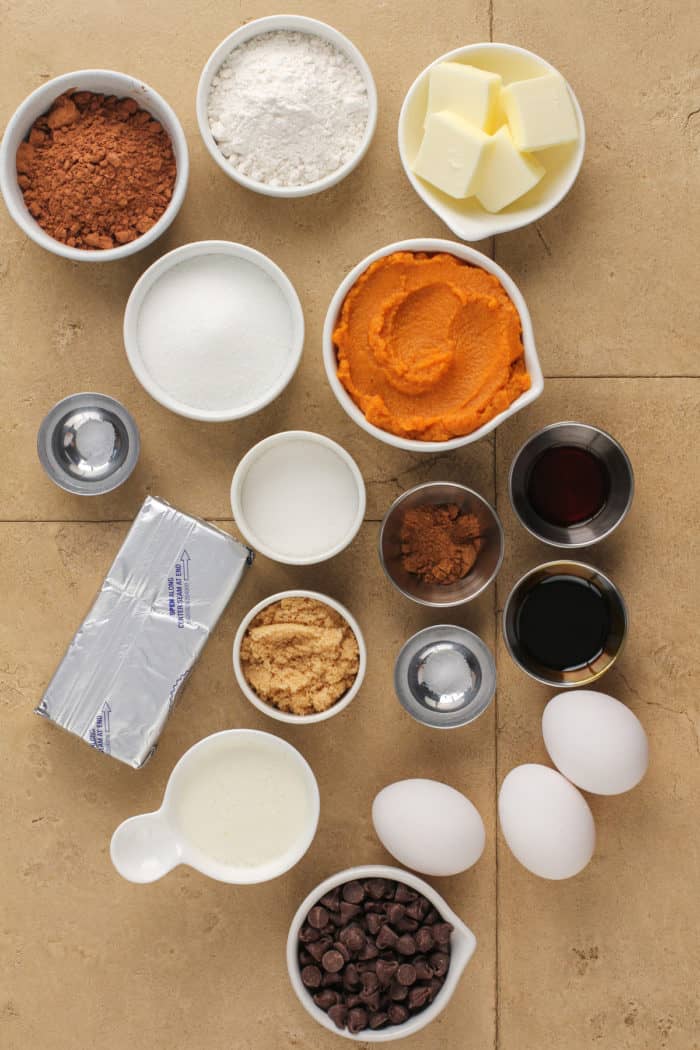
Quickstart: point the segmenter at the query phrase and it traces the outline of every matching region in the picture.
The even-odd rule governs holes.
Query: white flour
[[[281,375],[291,353],[292,319],[288,304],[281,290],[270,276],[249,261],[221,254],[210,254],[183,261],[165,272],[145,296],[138,318],[137,339],[144,364],[157,384],[181,403],[200,410],[222,411],[244,407],[265,395]]]
[[[362,75],[354,63],[331,44],[317,36],[296,32],[278,31],[260,35],[233,50],[214,77],[208,101],[208,114],[211,131],[222,153],[238,171],[256,181],[278,186],[300,186],[314,182],[335,171],[354,156],[360,146],[368,120],[368,96]]]

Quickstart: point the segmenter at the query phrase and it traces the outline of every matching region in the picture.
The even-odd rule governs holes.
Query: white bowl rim
[[[407,113],[415,92],[432,67],[440,63],[457,59],[478,51],[493,49],[527,56],[551,71],[563,76],[554,65],[536,53],[517,45],[493,41],[482,41],[455,48],[435,59],[419,73],[406,92],[399,114],[397,133],[399,155],[404,172],[416,193],[431,210],[445,223],[455,236],[463,236],[435,209],[431,192],[412,171],[406,157],[403,130]],[[563,77],[569,90],[579,126],[579,137],[576,151],[572,160],[570,174],[558,191],[545,201],[525,219],[516,212],[511,213],[512,222],[495,228],[488,223],[494,218],[484,210],[484,220],[471,217],[469,221],[484,227],[478,238],[469,240],[480,240],[517,230],[536,222],[559,204],[572,188],[580,172],[585,152],[586,137],[585,122],[579,101],[570,83]]]
[[[184,130],[174,110],[162,96],[140,78],[113,70],[98,68],[85,68],[59,75],[37,86],[17,107],[7,125],[0,146],[0,187],[8,212],[22,231],[39,246],[61,257],[82,262],[110,262],[132,255],[151,244],[162,235],[174,220],[183,202],[187,187],[189,174],[189,154]],[[32,102],[45,97],[47,111],[53,101],[70,87],[80,90],[90,90],[88,81],[100,78],[114,78],[115,86],[122,84],[123,97],[132,97],[136,85],[147,96],[146,100],[135,98],[139,105],[148,110],[148,100],[152,100],[167,116],[170,126],[166,127],[158,113],[151,113],[163,125],[171,140],[176,160],[176,176],[171,199],[164,213],[146,233],[124,245],[99,251],[75,248],[60,242],[44,231],[25,209],[21,208],[5,190],[10,184],[5,172],[9,165],[15,171],[14,159],[10,154],[16,134],[22,132],[19,141],[23,141],[29,130],[25,125],[25,114]],[[82,84],[76,83],[76,78],[81,78]]]
[[[300,362],[304,345],[305,330],[302,306],[297,292],[287,275],[273,260],[261,252],[241,243],[223,240],[205,240],[187,243],[159,257],[144,272],[135,283],[128,298],[124,314],[123,327],[124,345],[129,363],[137,379],[149,395],[160,404],[183,417],[206,422],[226,422],[248,417],[264,408],[280,395],[291,380]],[[209,254],[221,254],[247,261],[257,266],[275,282],[287,301],[291,314],[291,349],[288,362],[284,370],[266,393],[255,401],[236,409],[212,410],[198,409],[178,400],[157,384],[146,368],[137,341],[137,329],[139,312],[148,293],[163,274],[181,262]]]
[[[366,673],[367,653],[366,646],[362,632],[356,619],[343,604],[322,592],[300,589],[291,589],[273,594],[257,603],[244,617],[239,626],[233,642],[233,666],[237,683],[248,700],[259,710],[278,721],[293,725],[312,724],[324,721],[344,710],[356,696],[361,687]],[[240,650],[243,638],[251,622],[263,609],[283,599],[296,597],[315,599],[335,610],[345,619],[356,638],[359,652],[359,666],[354,682],[344,695],[327,710],[309,715],[297,715],[279,710],[259,697],[247,682],[240,663]]]
[[[292,986],[301,1004],[314,1019],[333,1034],[358,1042],[386,1042],[406,1037],[422,1029],[441,1013],[450,1000],[462,975],[476,948],[477,942],[472,931],[433,887],[418,875],[394,866],[378,864],[351,867],[328,877],[315,887],[300,904],[292,919],[287,940],[286,956],[288,972]],[[403,882],[429,899],[444,920],[451,922],[464,946],[464,954],[461,964],[450,967],[444,985],[435,1001],[422,1011],[402,1024],[376,1030],[366,1029],[355,1035],[344,1029],[338,1029],[323,1010],[315,1005],[307,990],[302,984],[296,955],[298,932],[309,909],[328,891],[345,882],[369,877],[381,877]]]
[[[241,25],[224,39],[209,56],[200,76],[196,94],[196,115],[200,134],[209,153],[220,168],[232,179],[248,189],[263,195],[281,198],[297,198],[321,192],[337,184],[355,169],[367,153],[376,129],[378,112],[378,99],[375,81],[367,61],[354,43],[347,37],[328,23],[303,15],[282,14],[264,16]],[[323,178],[301,186],[279,187],[257,181],[237,171],[221,153],[209,127],[207,112],[208,97],[213,78],[229,54],[238,46],[263,33],[286,30],[320,36],[331,43],[353,61],[362,75],[368,94],[368,119],[362,141],[356,153],[338,169]]]
[[[299,430],[289,430],[272,434],[253,445],[239,462],[234,472],[231,485],[231,504],[235,524],[250,546],[260,553],[278,563],[292,565],[315,565],[330,559],[350,545],[363,523],[366,506],[366,491],[363,477],[354,459],[343,446],[326,435],[311,431]],[[281,555],[257,539],[247,523],[240,498],[242,485],[249,468],[262,451],[285,441],[313,441],[333,451],[348,467],[354,479],[358,496],[358,509],[352,524],[345,537],[333,547],[322,553],[300,557]]]
[[[441,238],[414,238],[392,243],[376,250],[359,262],[343,279],[332,297],[326,315],[322,337],[322,355],[328,381],[341,407],[362,429],[384,443],[407,451],[431,454],[463,447],[483,438],[508,418],[536,400],[542,393],[544,382],[535,343],[531,319],[524,297],[511,277],[492,259],[466,244]],[[523,349],[526,367],[531,379],[531,387],[519,396],[509,407],[472,433],[443,441],[424,441],[403,438],[383,430],[368,422],[361,409],[357,406],[338,379],[336,354],[332,336],[344,299],[358,278],[378,259],[399,251],[413,252],[448,253],[485,270],[498,278],[517,310],[521,320]]]

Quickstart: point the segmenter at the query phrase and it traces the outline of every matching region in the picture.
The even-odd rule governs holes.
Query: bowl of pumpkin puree
[[[410,451],[431,453],[457,448],[478,440],[540,395],[544,385],[528,310],[520,290],[502,268],[483,254],[467,246],[440,239],[413,239],[385,246],[361,261],[342,281],[328,308],[323,335],[324,365],[331,388],[342,407],[359,426],[382,442]]]

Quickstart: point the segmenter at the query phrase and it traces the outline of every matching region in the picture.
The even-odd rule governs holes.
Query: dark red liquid
[[[609,488],[609,477],[603,462],[595,455],[582,447],[559,445],[545,450],[534,462],[528,480],[527,493],[529,501],[541,518],[553,525],[568,527],[588,521],[601,511],[607,500]]]

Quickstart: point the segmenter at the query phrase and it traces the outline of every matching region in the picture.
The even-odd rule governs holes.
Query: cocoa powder
[[[16,158],[18,180],[27,208],[42,228],[52,237],[72,247],[90,250],[104,250],[128,243],[147,232],[164,213],[171,199],[176,175],[176,164],[170,139],[163,126],[133,100],[83,91],[66,93],[56,99],[49,111],[35,121],[26,140],[19,145]]]
[[[473,566],[484,543],[478,520],[475,515],[462,513],[456,504],[435,505],[427,504],[407,510],[402,525],[400,535],[402,565],[407,572],[419,576],[425,583],[449,585],[466,576]]]

